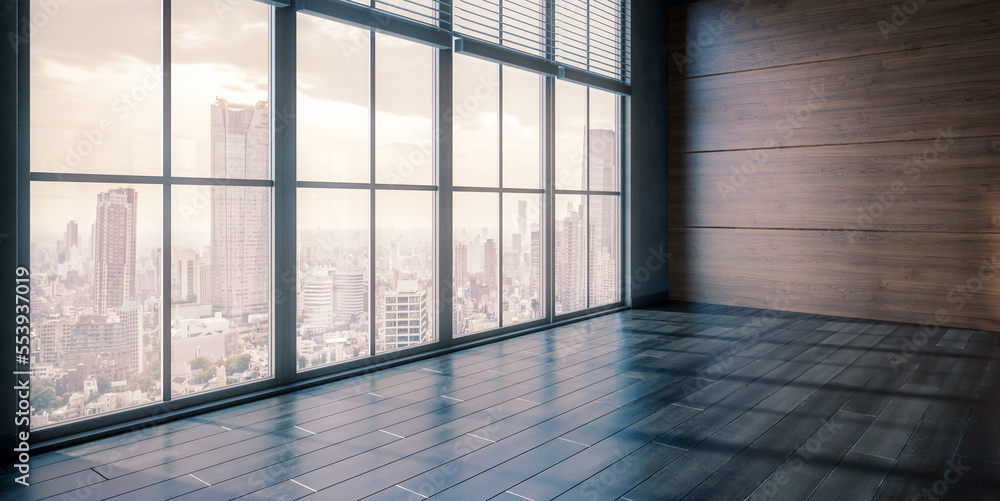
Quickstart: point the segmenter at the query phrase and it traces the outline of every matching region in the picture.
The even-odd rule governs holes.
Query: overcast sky
[[[159,0],[89,0],[63,3],[31,39],[31,163],[34,171],[161,175],[161,28]],[[210,110],[217,97],[232,103],[251,104],[268,99],[268,6],[257,2],[216,2],[201,0],[172,0],[171,79],[172,174],[176,176],[208,176],[210,172]],[[301,180],[367,182],[369,173],[368,124],[369,31],[298,14],[298,172]],[[539,77],[519,70],[504,69],[503,118],[498,120],[498,65],[456,55],[454,91],[456,184],[496,187],[498,124],[503,123],[504,186],[539,188]],[[376,40],[376,182],[432,184],[433,49],[379,34]],[[62,232],[68,219],[80,220],[80,233],[87,233],[94,218],[96,193],[114,186],[97,185],[56,187],[51,183],[33,183],[32,225],[37,234]],[[581,188],[586,101],[583,87],[559,82],[557,150],[559,188]],[[207,187],[174,187],[173,197],[176,244],[207,242],[209,208]],[[302,227],[368,227],[365,211],[318,210],[344,203],[322,200],[299,205]],[[398,226],[427,226],[432,208],[422,198],[417,208],[412,197],[380,197]],[[140,231],[159,233],[161,205],[158,187],[141,187]],[[602,128],[614,118],[614,101],[591,95],[591,127]],[[482,212],[481,217],[496,220],[495,208]],[[480,213],[469,210],[460,221]]]

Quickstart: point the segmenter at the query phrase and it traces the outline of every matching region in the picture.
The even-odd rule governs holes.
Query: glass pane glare
[[[427,46],[384,35],[377,34],[375,51],[376,81],[375,97],[376,109],[375,122],[376,182],[391,184],[414,184],[427,185],[433,183],[434,148],[433,133],[433,49]]]
[[[453,182],[457,186],[496,187],[498,178],[499,102],[499,68],[497,64],[458,54],[454,58],[453,101],[453,163],[454,167]]]
[[[501,309],[504,326],[541,318],[544,313],[543,307],[542,286],[542,236],[541,231],[542,209],[542,196],[533,194],[505,194],[503,200],[503,272]]]
[[[160,0],[109,0],[101,2],[58,2],[31,0],[30,19],[35,20],[32,24],[30,59],[30,146],[31,170],[37,172],[151,175],[161,175],[162,75],[160,51]],[[52,16],[53,5],[59,12]],[[45,25],[34,25],[44,19]]]
[[[456,337],[499,327],[499,263],[498,198],[497,194],[454,192],[453,265],[454,269],[453,278],[454,287],[453,300],[453,333]]]
[[[162,210],[161,188],[145,185],[135,187],[117,184],[32,182],[31,189],[31,316],[32,324],[31,429],[38,428],[160,401],[162,396],[160,365]]]
[[[435,326],[436,284],[434,277],[434,193],[419,191],[377,191],[375,224],[376,258],[376,353],[384,352],[437,341]]]
[[[370,31],[300,13],[297,17],[297,175],[299,180],[333,182],[368,182],[370,177],[369,152],[369,69]]]
[[[298,189],[298,245],[297,274],[298,279],[297,320],[297,367],[300,371],[369,355],[369,247],[370,243],[369,222],[369,192],[365,190]]]
[[[271,376],[271,302],[273,286],[271,278],[271,189],[262,187],[218,186],[176,186],[172,188],[171,305],[171,393],[174,398]]]
[[[615,94],[590,88],[590,126],[588,130],[588,156],[590,189],[600,191],[617,191],[618,182],[618,145],[619,141],[617,123],[617,104],[620,98]]]
[[[556,315],[563,314],[587,308],[587,226],[586,197],[579,195],[557,195],[555,202],[555,299]]]
[[[619,255],[620,229],[618,208],[621,200],[617,196],[591,195],[589,199],[590,203],[590,215],[589,232],[590,236],[589,275],[590,279],[589,290],[589,306],[593,307],[616,302],[620,300],[620,274]]]
[[[587,88],[580,85],[557,80],[555,102],[555,181],[556,189],[577,190],[585,189],[584,162],[584,153],[586,146],[587,116],[586,118]]]
[[[271,175],[269,161],[269,135],[268,32],[269,6],[255,2],[241,2],[220,10],[217,4],[200,0],[174,0],[171,4],[171,128],[172,138],[171,173],[175,176],[269,179]]]
[[[502,73],[503,83],[503,170],[502,174],[504,187],[522,188],[539,188],[541,184],[541,155],[540,146],[541,131],[540,122],[541,110],[540,105],[541,77],[533,73],[504,66]]]

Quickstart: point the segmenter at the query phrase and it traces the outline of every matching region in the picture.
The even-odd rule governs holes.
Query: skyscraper
[[[496,243],[494,239],[490,238],[485,241],[484,248],[484,277],[485,285],[489,290],[498,292],[498,251]]]
[[[334,319],[338,322],[349,322],[357,319],[357,316],[365,312],[366,304],[366,292],[364,271],[359,269],[338,269],[330,272],[333,278],[333,289]]]
[[[457,243],[454,248],[454,277],[455,287],[460,290],[468,286],[469,275],[468,266],[468,246],[464,243]]]
[[[116,188],[98,194],[93,238],[94,242],[94,285],[94,311],[96,315],[107,315],[112,309],[121,308],[125,302],[135,298],[136,260],[136,216],[138,195],[133,188]]]
[[[267,187],[225,186],[211,186],[211,254],[212,286],[211,301],[214,309],[229,318],[239,318],[252,314],[269,313],[271,288],[270,273],[270,191]],[[270,179],[269,138],[270,131],[267,102],[259,102],[255,105],[235,105],[219,99],[211,108],[212,124],[211,143],[212,177],[236,179]]]

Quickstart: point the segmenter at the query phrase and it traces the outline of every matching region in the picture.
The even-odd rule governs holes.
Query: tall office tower
[[[587,308],[587,262],[586,258],[587,246],[584,207],[581,205],[576,208],[570,202],[560,233],[557,237],[556,262],[556,286],[557,304],[562,308],[561,312],[567,312]]]
[[[333,290],[334,320],[341,322],[348,322],[352,321],[365,312],[366,302],[364,271],[359,269],[338,269],[328,272],[332,275]]]
[[[540,231],[532,231],[530,241],[530,272],[529,285],[532,295],[535,299],[542,300],[539,287],[541,278],[541,248]]]
[[[161,294],[162,282],[161,268],[162,266],[162,250],[158,248],[151,251],[151,258],[154,271],[154,280],[155,278],[154,289],[155,294],[158,298]],[[204,301],[208,298],[206,297],[201,299]]]
[[[468,265],[468,246],[464,243],[457,243],[454,249],[454,274],[453,276],[455,289],[462,290],[468,285],[469,276]]]
[[[486,239],[484,246],[484,274],[486,287],[491,291],[495,291],[499,292],[498,285],[498,251],[496,243],[494,239]]]
[[[590,190],[617,191],[616,172],[616,147],[614,131],[602,129],[589,129],[589,135],[588,161],[590,172]],[[617,258],[617,250],[618,246],[615,241],[617,234],[618,224],[615,207],[610,197],[592,196],[590,200],[591,208],[591,224],[596,226],[595,239],[590,243],[595,252],[606,252],[613,258]]]
[[[518,200],[518,210],[517,214],[518,216],[517,227],[519,235],[527,235],[528,228],[527,211],[527,200]],[[520,252],[520,249],[515,249],[515,251]]]
[[[65,256],[65,261],[73,261],[79,246],[79,234],[77,221],[72,220],[67,223],[67,225],[64,236]]]
[[[333,315],[333,289],[331,285],[331,279],[329,275],[314,274],[306,279],[303,285],[303,331],[310,332],[324,332],[332,327]]]
[[[211,186],[211,236],[212,302],[213,310],[221,312],[227,318],[239,318],[251,314],[268,313],[271,293],[270,268],[270,192],[267,188],[239,186],[215,186]],[[212,126],[211,139],[212,176],[219,178],[248,179],[270,179],[269,142],[269,110],[266,102],[260,102],[255,105],[236,105],[220,99],[211,107]]]
[[[199,273],[199,258],[197,252],[192,249],[179,249],[175,254],[175,266],[173,270],[175,274],[177,285],[176,290],[171,290],[175,300],[182,301],[187,301],[188,297],[198,296]],[[199,301],[205,299],[198,297]]]
[[[384,339],[385,350],[394,350],[431,341],[430,336],[427,290],[418,290],[418,281],[414,279],[400,279],[399,284],[399,289],[385,294],[383,306],[385,310],[384,315],[385,322]]]
[[[107,315],[113,308],[121,308],[126,301],[135,298],[136,260],[136,224],[138,195],[133,188],[116,188],[98,194],[93,238],[94,242],[94,285],[94,311],[96,315]]]

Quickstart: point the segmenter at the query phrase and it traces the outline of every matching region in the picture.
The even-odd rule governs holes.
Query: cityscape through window
[[[30,43],[30,98],[31,428],[49,428],[124,411],[134,417],[174,400],[184,406],[287,384],[508,331],[539,327],[566,315],[622,306],[622,96],[557,78],[543,2],[458,2],[492,20],[485,42],[550,65],[539,68],[451,49],[457,31],[436,42],[445,25],[438,2],[354,2],[351,9],[369,9],[382,24],[366,25],[329,13],[294,10],[293,32],[276,28],[278,7],[262,2],[205,2],[201,0],[108,0],[70,3]],[[290,35],[294,46],[288,74],[277,73],[276,39]],[[42,0],[29,1],[34,13],[44,8]],[[282,145],[295,153],[290,158],[277,152]],[[428,34],[414,36],[416,24]]]

